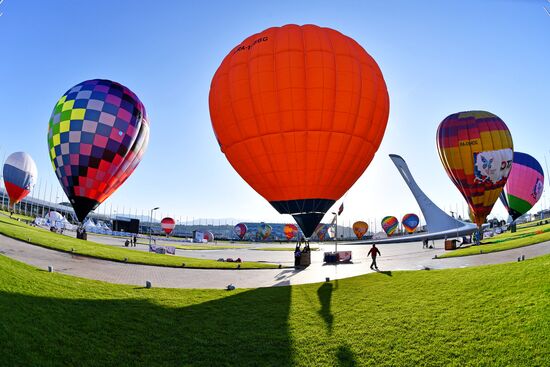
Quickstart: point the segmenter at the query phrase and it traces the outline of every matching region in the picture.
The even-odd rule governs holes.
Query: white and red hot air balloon
[[[37,170],[36,165],[30,155],[24,152],[15,152],[8,156],[3,167],[3,176],[5,187],[9,197],[10,205],[11,207],[27,196],[36,182],[37,176]]]
[[[176,225],[176,223],[174,219],[169,217],[166,217],[161,220],[161,226],[162,230],[167,234],[165,235],[170,235],[173,231]]]

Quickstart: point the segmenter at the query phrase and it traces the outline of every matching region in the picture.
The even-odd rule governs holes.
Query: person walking
[[[370,269],[376,268],[374,269],[378,270],[378,269],[376,261],[377,256],[381,254],[379,250],[374,243],[369,251],[367,256],[369,256],[372,258],[372,262],[370,266]]]

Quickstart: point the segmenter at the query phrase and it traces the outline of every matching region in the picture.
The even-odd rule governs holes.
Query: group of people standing
[[[310,253],[310,247],[309,240],[308,242],[303,236],[301,240],[297,242],[296,247],[294,253],[295,262],[295,266],[299,266],[301,265],[301,261],[302,255],[306,253]],[[304,245],[303,250],[301,247],[303,241]]]
[[[137,243],[137,236],[135,235],[130,238],[131,239],[126,239],[125,243],[125,247],[136,247]]]

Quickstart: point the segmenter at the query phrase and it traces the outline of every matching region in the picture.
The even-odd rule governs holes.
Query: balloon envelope
[[[474,222],[479,226],[483,224],[503,189],[511,169],[513,157],[513,144],[511,135],[506,125],[497,115],[484,111],[467,111],[453,114],[444,119],[438,127],[437,136],[437,145],[440,158],[447,173],[467,202],[474,218]]]
[[[3,177],[6,190],[9,197],[10,205],[13,205],[17,203],[27,196],[36,182],[37,178],[37,170],[36,165],[30,155],[24,152],[16,152],[9,155],[6,160],[3,167]]]
[[[544,184],[544,172],[539,162],[533,157],[528,154],[519,152],[514,152],[512,168],[505,186],[505,189],[501,195],[501,199],[513,220],[528,212],[538,201],[542,195]]]
[[[160,224],[162,229],[167,235],[171,234],[174,229],[176,225],[176,223],[174,219],[169,217],[166,217],[162,219]]]
[[[235,234],[242,240],[247,232],[248,228],[247,228],[246,224],[242,223],[237,223],[239,224],[235,225],[234,230]]]
[[[358,239],[361,239],[367,232],[369,227],[367,223],[363,221],[358,221],[354,223],[352,227],[354,232]]]
[[[411,214],[407,214],[403,217],[401,222],[406,231],[410,234],[413,233],[418,226],[420,221],[418,216],[416,214],[410,213]]]
[[[149,127],[144,106],[135,94],[123,85],[112,81],[95,79],[82,82],[66,92],[56,104],[49,122],[48,139],[49,153],[56,174],[81,223],[89,212],[94,209],[117,189],[131,174],[138,165],[147,146],[149,137]]]
[[[322,241],[328,240],[334,237],[334,226],[331,224],[327,224],[320,223],[314,232],[314,236],[315,234],[321,242]]]
[[[392,236],[393,234],[396,230],[398,226],[399,222],[396,217],[392,216],[387,216],[382,219],[381,223],[382,227],[388,236]]]
[[[46,214],[45,219],[48,221],[54,223],[59,221],[63,221],[64,218],[63,215],[56,211],[50,211]]]
[[[258,226],[257,232],[257,236],[260,240],[264,240],[268,239],[271,234],[272,230],[272,228],[270,225],[263,222],[261,222]]]
[[[208,242],[212,242],[214,239],[214,234],[212,232],[208,231],[207,231],[205,232],[204,233],[203,238]]]
[[[295,237],[298,233],[298,229],[296,225],[292,224],[286,224],[283,229],[283,231],[288,241]]]
[[[384,79],[376,62],[356,41],[334,30],[313,25],[288,25],[270,28],[246,38],[225,57],[212,80],[209,98],[212,126],[222,151],[230,163],[246,182],[269,202],[280,214],[292,214],[306,237],[310,237],[328,209],[348,190],[367,168],[379,146],[385,131],[389,110],[389,99]]]

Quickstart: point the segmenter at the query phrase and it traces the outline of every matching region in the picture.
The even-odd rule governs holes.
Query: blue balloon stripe
[[[29,173],[22,170],[18,168],[8,164],[4,164],[3,171],[4,180],[14,185],[25,189],[30,190],[32,183],[33,178]]]
[[[540,173],[544,177],[544,173],[542,167],[538,161],[535,158],[528,154],[520,152],[514,152],[514,156],[513,159],[514,163],[516,163],[533,169]]]

